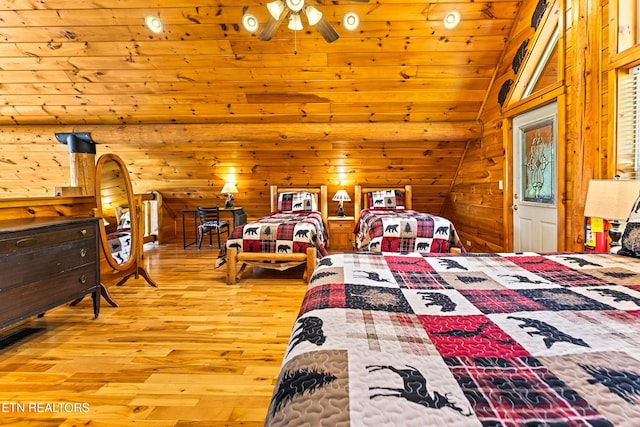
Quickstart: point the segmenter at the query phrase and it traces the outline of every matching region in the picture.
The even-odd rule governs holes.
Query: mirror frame
[[[114,270],[123,272],[129,270],[138,263],[138,248],[139,244],[138,239],[138,207],[136,203],[128,170],[123,160],[115,154],[108,153],[101,155],[96,164],[95,192],[96,208],[96,217],[103,218],[102,189],[102,173],[105,162],[114,161],[120,169],[123,179],[126,191],[131,219],[131,225],[130,229],[131,237],[131,245],[129,259],[122,264],[118,264],[115,258],[111,255],[111,251],[108,243],[106,229],[103,220],[99,221],[100,236],[101,244],[106,259],[110,267]]]

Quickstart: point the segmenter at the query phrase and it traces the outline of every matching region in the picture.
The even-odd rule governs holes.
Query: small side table
[[[348,251],[354,251],[354,236],[353,232],[355,224],[355,217],[351,216],[328,216],[329,249],[333,252]]]

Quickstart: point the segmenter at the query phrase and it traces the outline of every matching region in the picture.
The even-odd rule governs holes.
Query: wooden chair
[[[199,227],[198,244],[198,249],[200,249],[205,234],[209,234],[210,242],[210,246],[212,246],[212,237],[214,232],[217,234],[218,248],[221,248],[221,242],[220,235],[222,232],[226,232],[228,238],[230,227],[228,221],[221,221],[219,215],[219,207],[207,208],[198,206],[197,209],[200,223]]]

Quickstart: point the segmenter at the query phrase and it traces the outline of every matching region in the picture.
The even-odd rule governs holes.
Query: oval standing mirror
[[[104,250],[111,268],[122,271],[127,269],[135,262],[137,246],[136,236],[138,231],[136,221],[131,221],[131,217],[135,214],[135,203],[130,181],[126,167],[120,158],[111,154],[105,154],[98,159],[96,172],[96,193],[97,215],[102,217],[101,237]]]
[[[106,285],[116,280],[118,285],[122,285],[129,277],[142,275],[150,285],[157,286],[150,278],[145,269],[140,266],[142,246],[141,235],[139,231],[139,208],[136,203],[128,171],[122,159],[113,154],[104,154],[98,160],[96,166],[95,194],[96,204],[96,216],[102,218],[100,225],[100,232],[101,246],[107,265],[101,268],[101,282],[104,291],[103,295],[111,305],[118,305],[111,300],[106,291]]]

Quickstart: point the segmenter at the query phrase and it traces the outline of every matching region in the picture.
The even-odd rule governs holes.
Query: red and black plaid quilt
[[[360,251],[381,252],[424,252],[447,253],[452,248],[459,248],[462,252],[466,252],[453,225],[448,219],[412,210],[398,209],[362,209],[355,231],[356,248]]]
[[[312,275],[283,360],[266,419],[266,426],[314,425],[349,426],[640,426],[640,264],[637,259],[613,254],[560,253],[548,254],[413,254],[350,253],[331,255],[322,259]]]
[[[227,248],[234,247],[240,252],[262,252],[283,253],[306,252],[307,248],[315,245],[319,258],[327,255],[326,245],[327,237],[326,229],[320,211],[295,211],[293,212],[277,212],[237,227],[232,231],[225,245],[221,250],[216,261],[216,267],[223,265],[226,259]]]

